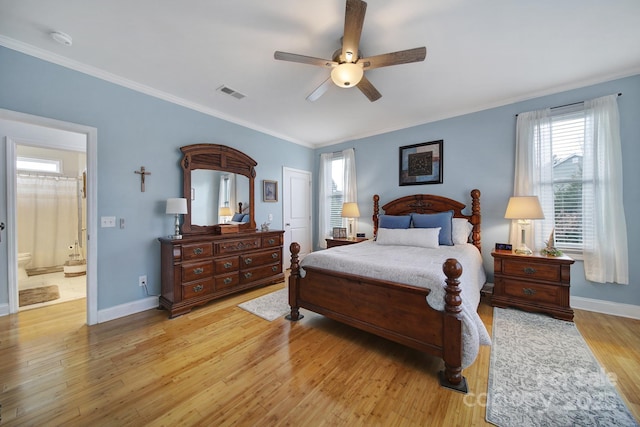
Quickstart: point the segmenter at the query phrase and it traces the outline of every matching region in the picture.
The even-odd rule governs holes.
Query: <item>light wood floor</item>
[[[483,347],[474,365],[465,371],[471,393],[466,395],[440,388],[435,377],[442,364],[436,359],[308,312],[302,321],[294,324],[281,318],[270,323],[238,308],[237,304],[283,287],[279,284],[251,291],[209,304],[179,318],[168,320],[166,311],[152,310],[91,327],[85,325],[84,299],[0,318],[0,397],[2,425],[119,425],[250,425],[260,426],[283,425],[325,426],[345,425],[424,426],[433,425],[486,426],[484,400],[487,384],[490,348]],[[618,388],[636,418],[640,419],[640,321],[578,311],[576,323],[606,371],[616,376]],[[492,308],[483,303],[478,310],[489,329],[492,323]]]

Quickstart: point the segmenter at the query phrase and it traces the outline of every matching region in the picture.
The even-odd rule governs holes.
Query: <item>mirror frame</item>
[[[187,201],[187,209],[188,213],[184,215],[184,219],[181,232],[186,235],[191,234],[214,234],[215,225],[207,226],[196,225],[191,223],[191,171],[198,169],[215,170],[239,174],[245,176],[249,179],[249,208],[250,222],[238,225],[241,231],[255,230],[256,226],[254,213],[255,207],[255,179],[257,162],[242,152],[227,146],[216,144],[203,143],[184,146],[180,148],[183,154],[181,164],[183,171],[183,196]]]

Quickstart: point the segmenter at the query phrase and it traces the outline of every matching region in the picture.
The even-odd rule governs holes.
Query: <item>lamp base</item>
[[[524,245],[515,249],[515,253],[517,254],[526,255],[532,255],[533,253],[533,251],[525,245]]]
[[[179,235],[170,235],[167,237],[173,240],[178,240],[183,238],[183,236],[178,234]]]

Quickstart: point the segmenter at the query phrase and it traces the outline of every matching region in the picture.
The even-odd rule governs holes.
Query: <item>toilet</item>
[[[30,264],[31,260],[31,254],[29,253],[18,253],[18,257],[17,261],[18,265],[18,280],[23,280],[28,278],[27,272],[26,271],[26,267]]]

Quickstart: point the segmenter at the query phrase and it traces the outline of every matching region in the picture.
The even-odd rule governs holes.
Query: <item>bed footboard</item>
[[[289,304],[292,311],[285,317],[293,322],[304,318],[299,309],[304,308],[341,322],[416,349],[443,358],[445,367],[439,374],[441,386],[467,393],[466,379],[462,375],[462,324],[460,288],[458,279],[462,273],[462,266],[454,259],[447,259],[443,266],[443,271],[446,276],[445,310],[441,312],[433,309],[427,304],[426,297],[429,293],[429,289],[396,283],[350,274],[314,268],[305,268],[305,278],[301,277],[299,259],[300,245],[294,241],[290,246],[291,256],[291,274],[289,278]]]

